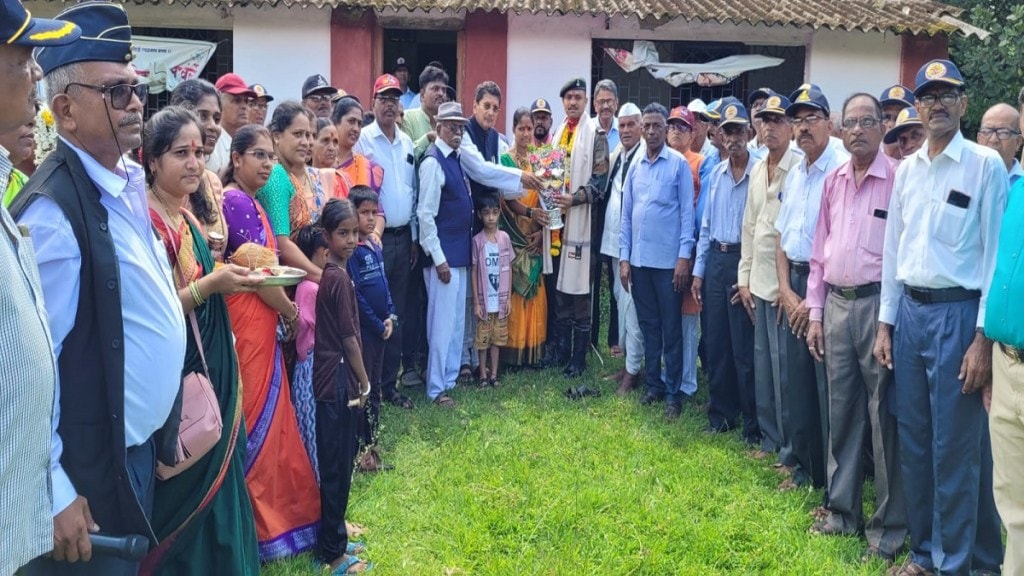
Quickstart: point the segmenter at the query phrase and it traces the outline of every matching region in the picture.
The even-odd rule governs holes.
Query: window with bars
[[[233,60],[232,31],[226,30],[193,29],[173,28],[145,27],[133,27],[133,34],[174,39],[197,40],[215,43],[217,47],[206,67],[200,72],[199,77],[214,83],[218,77],[233,70]],[[165,91],[159,94],[151,94],[146,105],[145,116],[147,118],[167,105],[170,99],[170,92]]]
[[[652,102],[658,102],[670,108],[688,103],[698,97],[707,103],[726,96],[734,96],[745,102],[748,94],[759,87],[766,86],[786,94],[804,81],[805,48],[801,46],[775,46],[745,45],[741,43],[726,43],[671,41],[654,42],[661,62],[688,63],[706,62],[733,55],[756,54],[783,58],[784,62],[777,67],[743,73],[731,82],[720,86],[706,87],[693,83],[681,85],[677,88],[666,82],[657,79],[643,69],[627,73],[605,52],[605,48],[632,50],[633,40],[601,40],[593,41],[592,56],[592,85],[602,78],[612,79],[618,87],[620,102],[633,102],[642,108]]]

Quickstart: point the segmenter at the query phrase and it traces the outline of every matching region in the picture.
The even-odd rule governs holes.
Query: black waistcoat
[[[56,149],[46,159],[16,198],[10,211],[17,219],[36,198],[44,196],[54,201],[69,221],[81,253],[80,290],[74,326],[63,342],[58,364],[60,379],[60,418],[58,428],[63,444],[61,464],[78,493],[87,499],[93,519],[106,534],[142,534],[156,540],[133,489],[126,466],[124,411],[124,365],[123,326],[118,261],[109,227],[107,210],[100,203],[100,195],[74,150],[60,140]]]

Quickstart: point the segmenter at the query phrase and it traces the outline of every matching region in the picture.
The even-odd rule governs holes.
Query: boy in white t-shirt
[[[497,195],[484,195],[477,200],[477,210],[484,227],[473,239],[472,254],[471,283],[476,325],[475,346],[479,355],[479,386],[483,388],[489,386],[498,386],[498,365],[499,347],[507,345],[509,304],[511,289],[511,264],[513,253],[511,241],[507,233],[498,229],[500,207]]]

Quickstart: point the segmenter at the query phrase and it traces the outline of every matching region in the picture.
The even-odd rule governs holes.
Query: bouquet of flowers
[[[541,204],[549,217],[549,229],[555,230],[560,229],[564,226],[561,216],[561,210],[554,202],[554,198],[563,193],[565,189],[567,176],[565,165],[566,156],[565,151],[559,148],[544,147],[533,150],[528,157],[533,173],[542,183],[543,187],[539,192]]]

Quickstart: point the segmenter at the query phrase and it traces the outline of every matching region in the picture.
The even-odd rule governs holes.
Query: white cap
[[[707,110],[707,106],[703,100],[698,97],[690,102],[687,106],[688,109],[695,114],[705,114]]]
[[[619,118],[623,117],[638,116],[642,115],[642,111],[635,103],[627,102],[621,106],[617,116]]]

